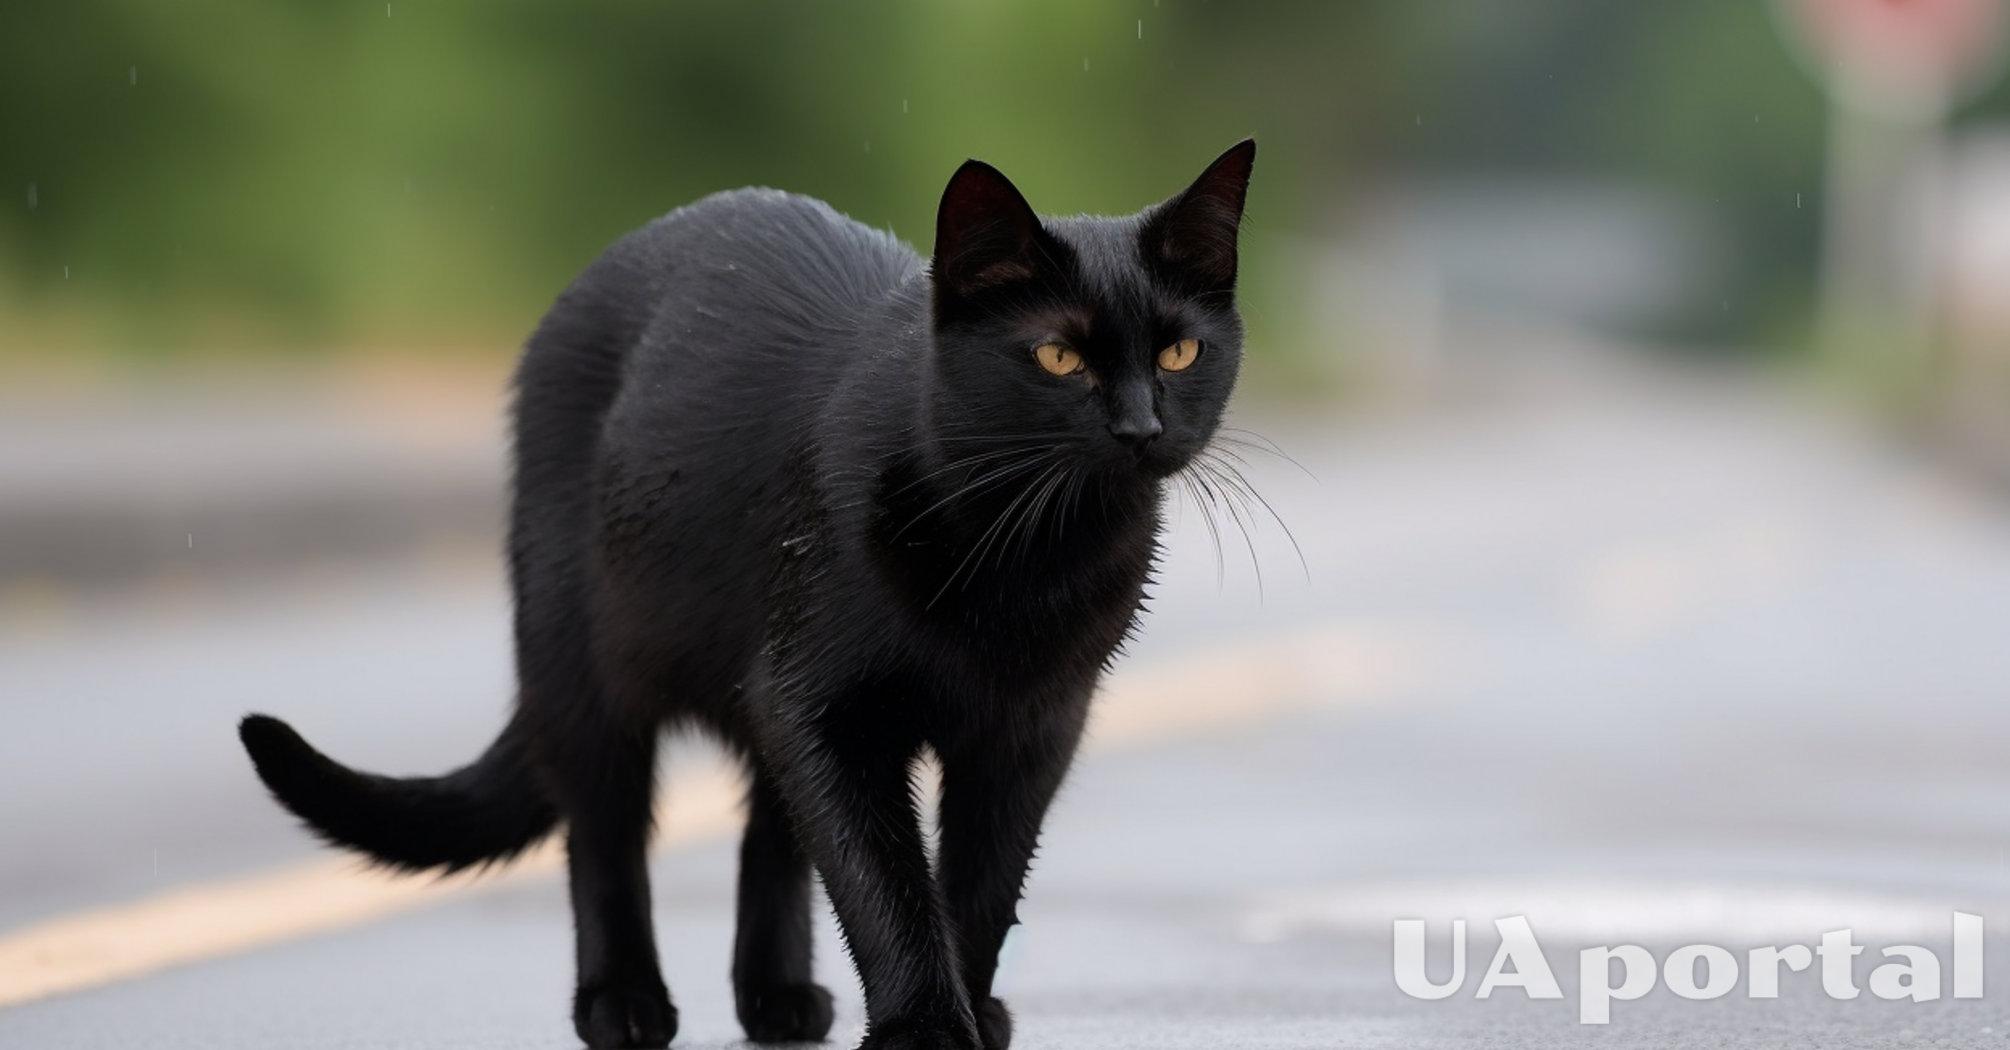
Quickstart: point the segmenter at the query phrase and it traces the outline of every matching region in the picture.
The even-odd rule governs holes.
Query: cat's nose
[[[1123,443],[1135,449],[1141,449],[1162,434],[1163,426],[1156,416],[1147,414],[1127,414],[1109,423],[1109,432]]]

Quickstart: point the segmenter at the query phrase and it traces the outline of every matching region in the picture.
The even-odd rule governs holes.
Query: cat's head
[[[931,271],[934,338],[930,397],[934,430],[952,457],[1014,447],[1038,448],[1074,469],[1112,477],[1162,479],[1181,469],[1204,448],[1217,429],[1239,370],[1244,329],[1235,304],[1238,230],[1256,145],[1246,139],[1219,156],[1186,190],[1136,215],[1119,218],[1040,218],[1004,174],[979,161],[968,161],[951,178],[940,205]]]

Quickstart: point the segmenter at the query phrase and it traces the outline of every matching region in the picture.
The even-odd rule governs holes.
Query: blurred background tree
[[[1622,181],[1681,195],[1706,211],[1731,239],[1709,297],[1656,322],[1662,335],[1746,346],[1775,341],[1805,314],[1817,251],[1823,103],[1780,45],[1760,0],[1683,0],[1625,5],[1592,0],[1362,0],[1341,4],[1214,0],[745,2],[437,3],[84,0],[6,6],[0,26],[0,353],[29,358],[90,352],[173,357],[216,349],[299,354],[370,348],[507,350],[521,339],[561,287],[606,243],[652,216],[714,190],[759,183],[807,192],[926,249],[941,180],[967,155],[998,163],[1043,210],[1125,212],[1170,193],[1220,148],[1249,133],[1264,143],[1250,233],[1254,245],[1335,237],[1381,188],[1444,175]],[[1980,107],[2010,110],[2001,89]]]

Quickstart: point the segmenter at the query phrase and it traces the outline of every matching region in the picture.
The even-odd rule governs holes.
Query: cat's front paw
[[[827,1036],[834,1019],[832,996],[826,988],[814,983],[761,986],[739,989],[736,994],[737,1014],[749,1041],[764,1043],[781,1042],[821,1041]]]
[[[678,1029],[678,1013],[660,981],[619,983],[578,989],[575,999],[574,1016],[576,1034],[593,1050],[622,1050],[666,1047]]]
[[[975,1012],[976,1023],[984,1050],[1008,1050],[1011,1042],[1013,1025],[1011,1015],[1003,1001],[995,997],[987,997],[978,1003]]]

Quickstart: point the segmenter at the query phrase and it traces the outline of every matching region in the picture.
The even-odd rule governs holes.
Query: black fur
[[[594,1047],[665,1045],[677,1019],[657,968],[646,867],[657,740],[669,724],[708,729],[744,759],[751,775],[732,972],[740,1021],[754,1041],[821,1040],[832,1022],[831,996],[811,980],[810,872],[821,874],[865,990],[869,1047],[1005,1050],[1012,1020],[990,985],[1044,814],[1073,757],[1096,681],[1136,622],[1156,555],[1163,483],[1191,464],[1214,435],[1240,366],[1242,327],[1234,305],[1236,234],[1255,146],[1242,142],[1175,198],[1130,218],[1038,219],[1003,175],[973,160],[955,173],[942,199],[933,262],[811,200],[764,189],[720,194],[674,212],[616,243],[565,292],[530,341],[518,371],[511,554],[519,695],[510,727],[477,763],[448,777],[396,780],[353,772],[318,754],[281,721],[254,715],[240,729],[260,775],[278,799],[328,840],[402,869],[459,868],[513,855],[564,820],[577,936],[576,1029]],[[939,855],[926,856],[911,775],[925,747],[942,766]],[[1088,366],[1080,375],[1049,375],[1033,354],[1047,342],[1073,347]],[[1163,371],[1158,352],[1184,338],[1202,343],[1191,368]]]
[[[521,717],[514,720],[481,758],[469,766],[442,777],[397,779],[352,771],[320,754],[283,721],[253,714],[240,723],[240,737],[262,779],[289,808],[327,842],[363,852],[381,864],[404,871],[439,869],[449,872],[509,859],[545,836],[554,827],[558,815],[530,773]]]

